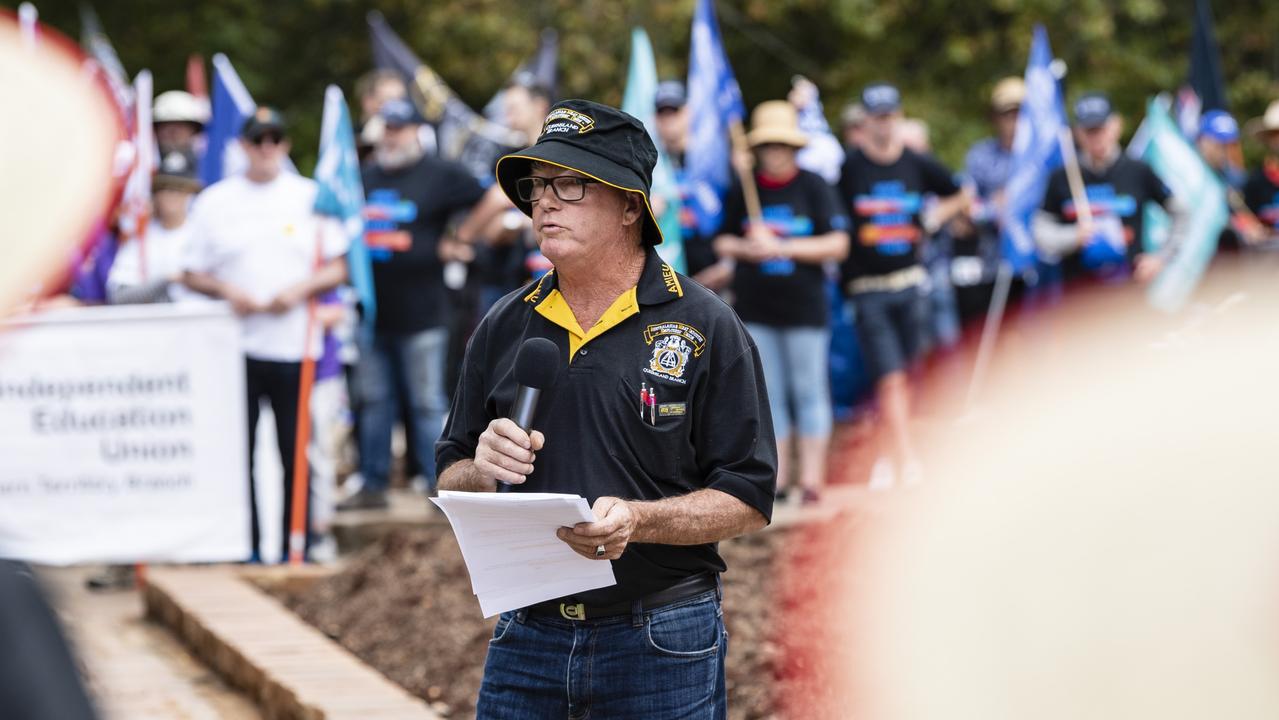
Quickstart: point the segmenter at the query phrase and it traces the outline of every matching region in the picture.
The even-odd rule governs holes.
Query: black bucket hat
[[[653,246],[662,243],[662,236],[649,200],[653,171],[657,158],[657,150],[646,129],[639,120],[617,109],[590,101],[573,99],[556,103],[547,116],[540,136],[532,146],[503,156],[498,160],[495,172],[499,185],[512,203],[528,216],[532,215],[531,204],[520,199],[516,189],[517,180],[529,175],[531,164],[538,161],[575,171],[614,188],[641,195],[647,213],[642,230],[643,244]]]

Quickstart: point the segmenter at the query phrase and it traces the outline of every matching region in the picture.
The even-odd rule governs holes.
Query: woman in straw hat
[[[786,498],[792,452],[798,451],[798,473],[804,503],[816,502],[825,474],[825,459],[832,421],[828,384],[829,335],[823,263],[845,259],[849,246],[847,224],[833,190],[818,175],[798,168],[796,154],[808,141],[799,127],[796,109],[784,100],[759,104],[752,116],[752,129],[747,138],[756,162],[753,180],[758,189],[760,213],[749,212],[741,186],[729,193],[720,234],[713,243],[717,256],[737,262],[732,287],[737,311],[760,351],[778,445],[778,498]]]

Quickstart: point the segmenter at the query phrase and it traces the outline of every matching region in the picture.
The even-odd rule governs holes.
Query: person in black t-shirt
[[[1076,141],[1080,148],[1079,165],[1091,218],[1090,222],[1082,220],[1071,192],[1065,168],[1057,169],[1049,179],[1042,207],[1032,220],[1032,233],[1043,258],[1061,260],[1064,279],[1093,273],[1108,276],[1127,273],[1130,266],[1139,281],[1146,282],[1154,278],[1181,242],[1188,215],[1185,205],[1177,201],[1162,181],[1146,163],[1122,154],[1119,143],[1123,123],[1106,96],[1099,93],[1086,93],[1075,103]],[[1148,202],[1160,203],[1169,211],[1172,222],[1168,243],[1157,253],[1142,252],[1144,206]]]
[[[1261,166],[1252,172],[1244,185],[1244,201],[1264,227],[1264,233],[1258,233],[1257,241],[1279,240],[1279,99],[1269,105],[1263,117],[1252,120],[1249,124],[1257,139],[1266,148],[1266,155]]]
[[[575,493],[590,503],[596,521],[558,529],[554,535],[583,558],[611,565],[616,584],[562,595],[569,587],[551,582],[523,608],[502,612],[488,650],[477,705],[477,717],[539,717],[658,718],[723,716],[726,707],[725,648],[718,574],[726,569],[716,543],[768,524],[774,500],[775,448],[759,354],[737,316],[711,292],[673,271],[653,250],[663,239],[649,197],[657,149],[640,121],[615,109],[585,100],[565,100],[552,107],[538,141],[497,161],[497,183],[520,210],[532,217],[540,248],[555,267],[536,283],[499,301],[483,319],[469,344],[444,437],[436,448],[441,489],[493,493],[503,481],[511,493]],[[512,421],[524,342],[552,343],[551,356],[537,362],[553,376],[525,430]]]
[[[1231,148],[1237,145],[1240,139],[1238,123],[1227,111],[1217,109],[1202,114],[1195,146],[1204,162],[1222,183],[1225,188],[1230,215],[1229,223],[1221,232],[1218,239],[1218,250],[1237,250],[1245,245],[1264,240],[1265,232],[1260,223],[1247,207],[1241,191],[1246,179],[1246,173],[1237,165],[1232,157]]]
[[[536,248],[531,222],[508,200],[497,185],[493,184],[488,188],[482,205],[475,212],[485,218],[477,239],[459,237],[472,243],[475,249],[475,261],[472,266],[481,283],[479,313],[481,317],[502,297],[545,272],[550,265]],[[522,72],[505,88],[503,105],[505,126],[524,134],[531,143],[540,133],[543,121],[553,101],[551,90]]]
[[[798,435],[799,477],[805,504],[816,501],[825,476],[826,452],[833,419],[829,388],[829,336],[823,262],[844,260],[848,251],[847,222],[831,189],[820,176],[797,167],[797,151],[807,143],[807,136],[799,129],[796,108],[786,101],[769,101],[756,107],[748,140],[757,157],[756,177],[762,214],[760,225],[750,222],[741,187],[736,187],[727,197],[721,233],[714,241],[716,255],[737,261],[732,284],[736,310],[760,350],[779,451],[778,495],[784,497],[790,464],[792,435]]]
[[[921,480],[922,471],[909,434],[909,390],[906,370],[920,350],[927,330],[926,271],[921,263],[921,241],[967,207],[968,200],[954,180],[951,172],[929,155],[912,152],[903,145],[899,127],[902,118],[900,94],[894,86],[878,82],[863,89],[862,103],[867,113],[865,138],[862,147],[848,155],[839,184],[840,199],[847,205],[852,226],[851,251],[841,270],[844,287],[855,307],[857,329],[866,359],[877,379],[876,389],[880,410],[890,432],[895,457],[877,460],[871,476],[872,489],[891,488],[899,477],[912,484]],[[929,193],[939,198],[927,215],[922,212],[923,197]]]
[[[412,415],[410,440],[429,486],[434,488],[434,445],[440,435],[448,403],[444,385],[448,330],[448,303],[439,248],[450,216],[474,206],[484,191],[464,166],[424,154],[418,139],[419,119],[413,106],[404,100],[390,100],[379,111],[386,129],[364,173],[366,237],[372,259],[376,305],[374,337],[361,339],[354,383],[360,411],[359,431],[360,471],[365,483],[359,492],[338,505],[341,510],[385,507],[389,477],[391,436],[398,403],[406,400]],[[397,387],[403,387],[407,398],[398,398]]]
[[[664,80],[658,84],[655,95],[655,119],[657,135],[675,176],[681,194],[680,230],[687,271],[690,277],[715,292],[724,291],[732,277],[732,264],[717,257],[713,249],[713,238],[700,234],[690,195],[693,188],[686,178],[684,160],[689,133],[689,112],[685,84],[679,80]]]

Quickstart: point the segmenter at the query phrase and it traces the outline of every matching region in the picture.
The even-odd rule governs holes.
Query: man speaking
[[[504,192],[532,221],[541,252],[555,265],[551,274],[496,303],[470,340],[445,433],[436,450],[440,489],[493,492],[500,481],[516,492],[576,493],[590,501],[597,521],[558,530],[558,537],[586,558],[612,562],[617,584],[502,614],[490,643],[477,711],[480,718],[613,717],[726,717],[725,634],[717,575],[726,569],[715,543],[764,526],[771,516],[777,457],[759,355],[734,313],[712,293],[674,272],[652,249],[663,240],[648,199],[657,151],[640,121],[611,107],[570,99],[552,108],[535,145],[499,159],[495,173]],[[513,372],[517,351],[528,338],[548,338],[558,349],[554,384],[543,389],[528,433],[510,419],[518,383]]]

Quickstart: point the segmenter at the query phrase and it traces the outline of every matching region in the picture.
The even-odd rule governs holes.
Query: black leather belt
[[[544,602],[529,606],[526,610],[530,616],[535,617],[574,620],[595,620],[621,616],[631,615],[634,609],[632,601],[607,605],[590,605],[572,602],[572,597]],[[639,599],[643,610],[650,610],[718,589],[718,579],[715,573],[706,572],[691,576],[663,590],[652,593]]]

